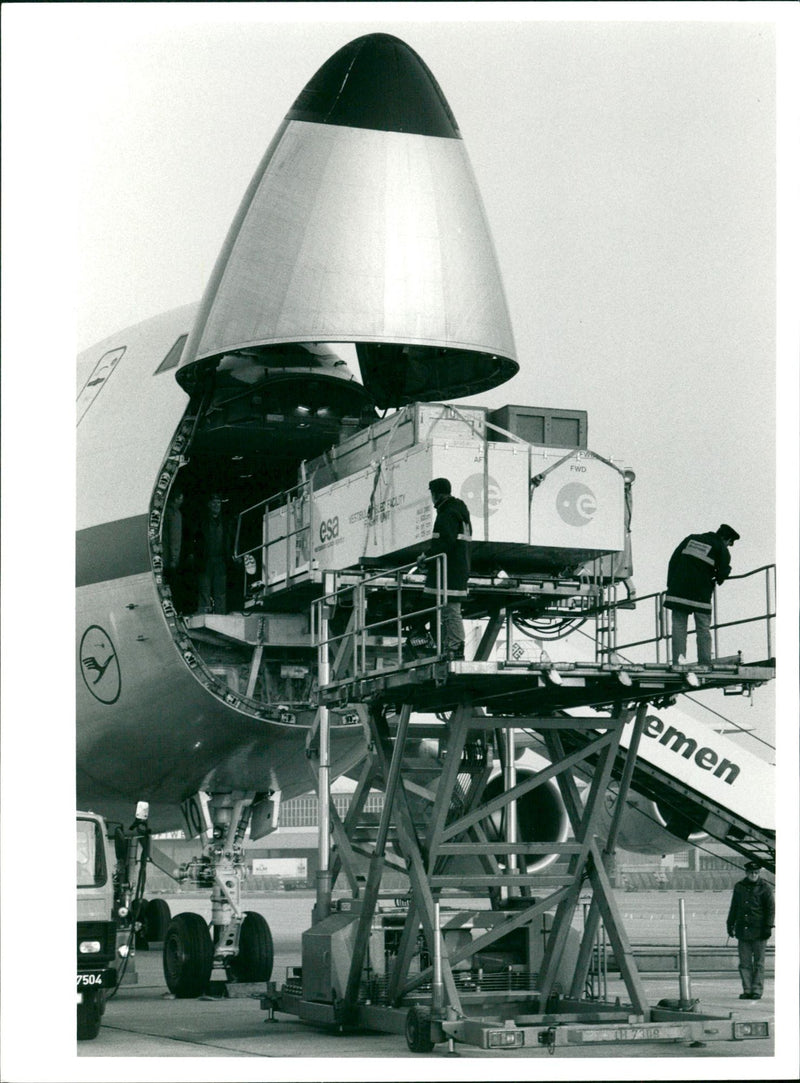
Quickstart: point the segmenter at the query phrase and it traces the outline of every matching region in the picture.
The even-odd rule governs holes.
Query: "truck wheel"
[[[162,898],[155,898],[147,901],[144,918],[146,937],[149,942],[163,942],[171,919],[169,905]]]
[[[231,974],[238,982],[268,982],[271,977],[274,957],[272,936],[268,923],[262,915],[256,912],[246,911],[240,931],[238,955],[230,961],[229,968]]]
[[[178,915],[171,921],[164,936],[163,965],[166,983],[170,991],[178,998],[193,998],[201,995],[207,991],[213,964],[213,945],[206,921],[196,913],[187,912]]]
[[[434,1047],[434,1043],[431,1039],[430,1012],[427,1008],[416,1006],[411,1007],[406,1017],[405,1033],[408,1047],[412,1052],[421,1053],[430,1053]]]
[[[92,989],[82,992],[82,1002],[77,1005],[77,1037],[78,1041],[95,1039],[99,1034],[104,1006],[104,993],[102,989]]]

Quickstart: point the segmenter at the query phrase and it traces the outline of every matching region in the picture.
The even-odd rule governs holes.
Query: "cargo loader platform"
[[[674,667],[666,664],[552,663],[489,661],[452,661],[441,655],[407,662],[399,666],[376,669],[369,675],[333,681],[320,690],[320,700],[329,705],[373,699],[411,703],[419,710],[432,711],[447,710],[466,700],[483,703],[500,712],[517,710],[531,715],[581,707],[605,708],[618,701],[657,703],[700,688],[722,689],[735,685],[749,690],[774,678],[774,668],[768,664],[729,664]]]
[[[343,821],[331,810],[336,849],[332,875],[346,874],[355,895],[318,911],[316,924],[303,936],[303,965],[281,990],[274,985],[260,1003],[265,1010],[288,1012],[310,1022],[332,1024],[343,1030],[364,1027],[404,1034],[412,1052],[430,1052],[438,1043],[466,1043],[490,1051],[543,1045],[549,1049],[611,1043],[705,1042],[768,1037],[770,1024],[762,1020],[739,1021],[695,1011],[696,1001],[684,1009],[649,1005],[624,928],[595,832],[599,809],[620,753],[620,739],[633,711],[617,709],[610,716],[594,719],[584,747],[567,754],[560,738],[577,720],[556,716],[536,720],[554,756],[550,767],[518,782],[508,759],[509,789],[489,799],[484,786],[489,766],[487,738],[502,733],[499,746],[513,749],[516,718],[493,718],[465,701],[440,726],[437,763],[419,761],[419,728],[411,723],[412,707],[406,702],[397,715],[373,705],[365,712],[374,751],[364,764],[350,810]],[[507,818],[511,804],[555,777],[569,812],[574,837],[557,843],[501,838],[490,827],[494,813]],[[583,997],[601,918],[631,1002],[605,1003]],[[359,828],[367,793],[373,786],[385,791],[384,807],[370,843]],[[623,797],[629,787],[647,704],[636,707],[633,746],[619,783]],[[380,887],[385,868],[408,876],[408,891],[390,895]],[[572,925],[580,896],[589,887],[593,897],[582,938]],[[584,805],[575,786],[574,773],[594,760],[591,788]],[[541,862],[545,852],[557,853],[563,862],[556,867]],[[419,727],[432,736],[436,726]]]
[[[498,636],[522,600],[514,585],[500,586],[473,660],[453,660],[442,648],[443,589],[432,600],[408,589],[403,569],[329,577],[325,593],[314,603],[313,635],[319,649],[319,717],[307,743],[329,819],[320,832],[321,856],[314,924],[303,936],[302,965],[283,988],[271,987],[261,1006],[341,1028],[367,1027],[404,1034],[412,1052],[430,1052],[438,1043],[465,1043],[492,1050],[616,1043],[733,1040],[769,1036],[767,1021],[740,1022],[696,1011],[697,1001],[649,1005],[606,869],[632,789],[670,785],[667,771],[638,755],[643,742],[661,733],[649,709],[671,705],[680,694],[702,688],[749,690],[774,676],[773,664],[748,665],[736,657],[703,668],[623,661],[611,655],[598,661],[506,660],[494,658]],[[355,710],[367,734],[367,748],[348,812],[342,819],[330,803],[327,771],[329,710]],[[586,993],[601,922],[630,1001],[607,1003]],[[570,829],[541,841],[531,832],[527,801],[552,785],[558,788]],[[668,754],[682,759],[688,750],[719,787],[740,767],[686,733]],[[774,836],[743,831],[741,851],[774,864]],[[527,747],[541,749],[550,764],[534,771],[517,767],[518,752]],[[332,902],[331,888],[339,876],[346,877],[353,897]],[[371,790],[383,792],[383,808],[377,818],[364,810]],[[726,832],[744,822],[715,805],[714,814]],[[592,893],[580,935],[573,919],[587,891]],[[488,784],[498,757],[502,787]],[[557,596],[546,604],[559,611],[570,602]],[[606,810],[612,784],[616,797],[609,819]],[[414,637],[423,617],[431,632]],[[333,840],[333,857],[323,852],[328,835]]]

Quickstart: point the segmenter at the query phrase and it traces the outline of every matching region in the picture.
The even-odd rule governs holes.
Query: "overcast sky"
[[[4,294],[4,503],[13,523],[33,522],[24,546],[36,555],[26,568],[29,585],[71,577],[71,543],[53,544],[54,520],[71,528],[71,503],[52,504],[55,491],[70,493],[74,353],[118,329],[200,297],[230,222],[264,149],[305,82],[336,49],[364,32],[394,32],[420,53],[438,81],[459,123],[485,204],[510,308],[521,371],[513,381],[475,400],[493,406],[509,402],[588,410],[590,448],[635,469],[634,564],[640,594],[663,589],[668,555],[684,535],[730,522],[742,536],[733,553],[735,573],[776,560],[776,495],[792,536],[782,552],[796,555],[796,265],[779,281],[791,313],[782,349],[780,474],[776,483],[776,236],[796,247],[796,219],[784,219],[776,232],[776,42],[790,86],[779,99],[796,132],[796,4],[711,4],[696,5],[90,4],[3,5]],[[49,458],[32,479],[14,469],[40,444],[41,396],[55,411],[45,430],[47,442],[64,450],[57,475]],[[753,710],[736,700],[719,706],[773,741],[772,690],[758,690]],[[786,596],[789,665],[794,667],[796,592]],[[789,559],[781,584],[796,584],[796,560]],[[19,539],[4,532],[5,559]]]

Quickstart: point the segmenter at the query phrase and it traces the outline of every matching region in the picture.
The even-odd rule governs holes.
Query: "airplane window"
[[[189,334],[183,334],[178,338],[169,351],[156,370],[154,374],[158,374],[173,368],[177,367],[185,344]]]

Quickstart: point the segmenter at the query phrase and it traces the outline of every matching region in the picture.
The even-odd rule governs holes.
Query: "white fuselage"
[[[281,791],[286,797],[307,791],[313,785],[305,750],[307,726],[282,724],[231,705],[204,684],[186,659],[167,620],[151,562],[148,534],[151,500],[169,446],[187,407],[188,397],[175,381],[175,368],[157,371],[178,339],[190,329],[196,306],[186,306],[121,333],[86,352],[79,358],[79,381],[76,640],[77,804],[125,820],[139,799],[151,802],[151,827],[162,829],[181,826],[180,802],[196,791]],[[334,763],[346,768],[361,751],[361,730],[356,727],[333,737]]]

